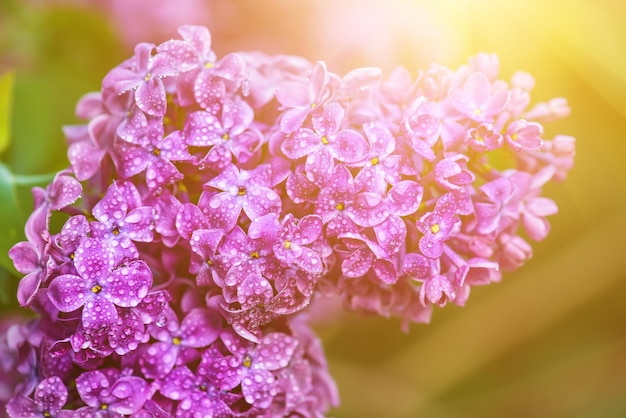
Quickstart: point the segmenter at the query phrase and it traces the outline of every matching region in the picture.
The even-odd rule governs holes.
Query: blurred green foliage
[[[8,146],[11,133],[10,131],[12,98],[14,81],[14,72],[8,72],[5,74],[0,74],[0,155]]]
[[[15,243],[24,239],[24,224],[33,206],[31,188],[35,186],[45,187],[54,173],[68,166],[66,154],[67,148],[62,131],[62,125],[78,123],[73,113],[77,101],[87,92],[98,90],[102,79],[107,71],[130,54],[117,38],[105,17],[92,8],[48,5],[10,0],[0,1],[0,215],[0,308],[11,309],[16,306],[15,292],[20,275],[16,272],[7,253]]]

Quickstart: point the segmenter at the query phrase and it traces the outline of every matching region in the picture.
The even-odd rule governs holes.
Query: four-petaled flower
[[[149,388],[147,382],[140,377],[130,375],[125,371],[121,371],[114,369],[102,369],[85,372],[76,378],[76,389],[85,406],[76,410],[79,416],[112,417],[134,414],[141,410],[149,395]]]
[[[281,209],[281,200],[278,194],[273,190],[270,175],[266,172],[270,169],[268,165],[261,165],[252,170],[239,170],[234,164],[229,164],[222,172],[205,184],[221,191],[211,197],[206,207],[207,214],[216,221],[217,227],[229,231],[233,229],[237,223],[242,210],[251,220],[270,213],[278,214]]]
[[[319,185],[325,184],[331,175],[335,164],[334,160],[348,164],[358,162],[366,158],[368,153],[368,143],[358,131],[350,129],[341,129],[345,113],[344,109],[338,103],[331,103],[324,106],[321,111],[312,116],[313,129],[303,127],[286,138],[281,147],[282,152],[289,158],[295,160],[306,156],[305,169],[308,177]]]
[[[141,260],[136,260],[123,264],[116,264],[113,253],[108,249],[102,241],[90,237],[84,241],[75,252],[74,263],[78,275],[66,274],[58,276],[52,280],[48,288],[48,296],[56,308],[63,312],[71,312],[83,306],[82,323],[85,328],[92,328],[96,329],[114,324],[118,317],[117,307],[136,307],[146,295],[152,284],[152,274],[146,263]]]
[[[222,357],[217,357],[203,367],[203,372],[212,378],[221,390],[229,391],[240,385],[245,401],[250,404],[260,408],[267,408],[278,391],[276,379],[272,372],[287,367],[298,345],[298,340],[291,336],[278,332],[269,333],[264,336],[258,345],[252,346],[249,341],[243,340],[234,333],[224,332],[221,336],[223,343],[232,354]]]
[[[454,234],[461,220],[455,216],[457,211],[457,203],[453,193],[447,193],[439,198],[436,204],[433,212],[429,212],[422,216],[416,223],[417,228],[423,235],[420,239],[419,244],[419,248],[422,253],[428,257],[432,258],[436,258],[440,257],[444,249],[444,241]]]
[[[68,394],[67,387],[57,375],[43,379],[37,386],[34,395],[34,399],[27,398],[25,395],[19,394],[10,400],[6,406],[9,416],[17,418],[48,417],[62,416],[61,408],[67,403]]]
[[[136,46],[134,60],[130,61],[128,67],[118,67],[109,72],[103,81],[103,88],[111,88],[117,95],[134,89],[134,98],[137,105],[142,111],[151,116],[163,116],[166,111],[166,92],[161,78],[175,75],[176,71],[173,67],[170,59],[163,54],[152,55],[155,45],[147,43],[141,43]]]

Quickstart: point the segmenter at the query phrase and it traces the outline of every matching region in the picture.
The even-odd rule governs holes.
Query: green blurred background
[[[478,52],[497,52],[505,80],[517,70],[529,71],[536,79],[533,102],[566,96],[573,111],[567,119],[546,124],[546,137],[564,133],[578,138],[575,168],[565,183],[548,185],[545,194],[557,201],[561,213],[551,218],[552,232],[546,240],[535,245],[534,257],[522,270],[506,276],[502,284],[474,289],[466,308],[448,307],[436,311],[431,325],[413,325],[409,334],[402,334],[398,321],[347,313],[317,325],[325,345],[331,369],[339,385],[343,405],[331,414],[340,417],[626,417],[626,55],[626,3],[620,0],[562,0],[548,1],[446,0],[442,1],[378,0],[84,0],[0,0],[0,157],[1,163],[0,201],[2,233],[0,292],[3,316],[15,310],[14,293],[16,282],[4,253],[20,236],[25,217],[31,208],[29,189],[41,179],[29,176],[52,173],[67,166],[61,125],[76,123],[73,107],[85,92],[97,90],[106,71],[132,54],[133,44],[141,40],[157,43],[176,35],[175,27],[183,22],[209,25],[218,57],[232,51],[257,49],[270,53],[288,53],[326,61],[331,71],[342,74],[358,66],[379,66],[387,72],[400,63],[414,73],[434,62],[455,68]],[[3,149],[2,134],[10,127],[9,144]]]

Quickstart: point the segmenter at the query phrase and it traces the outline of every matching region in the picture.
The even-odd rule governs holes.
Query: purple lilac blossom
[[[9,416],[254,416],[321,416],[340,402],[319,341],[307,324],[309,314],[325,293],[334,292],[348,309],[401,318],[403,331],[412,323],[427,323],[435,306],[466,304],[472,287],[501,281],[502,272],[518,269],[533,255],[529,240],[545,240],[558,206],[541,191],[548,182],[564,180],[573,164],[575,139],[567,135],[546,138],[543,123],[568,115],[567,100],[559,98],[530,107],[533,78],[517,72],[509,83],[499,78],[499,62],[494,54],[478,54],[457,71],[435,64],[415,78],[401,66],[387,76],[378,68],[359,68],[339,78],[322,63],[294,56],[234,52],[218,58],[208,28],[187,25],[179,28],[181,37],[156,45],[141,42],[131,57],[105,75],[101,91],[83,96],[75,111],[85,124],[65,127],[70,167],[58,174],[48,187],[33,189],[35,206],[25,226],[26,239],[8,252],[22,278],[17,293],[19,304],[36,312],[37,319],[7,327],[0,339],[1,388]],[[507,167],[495,166],[494,152],[509,155]]]

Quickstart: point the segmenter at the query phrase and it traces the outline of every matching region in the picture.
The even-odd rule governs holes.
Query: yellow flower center
[[[379,163],[379,159],[376,157],[375,157],[371,159],[370,162],[373,165],[377,165]]]
[[[284,241],[284,246],[286,249],[290,249],[291,247],[291,242],[287,240]]]
[[[205,63],[204,67],[208,69],[212,68],[214,67],[214,63],[210,62],[206,62],[208,63]]]
[[[92,292],[97,294],[98,293],[102,290],[102,287],[100,285],[96,284],[97,285],[94,285],[91,289]]]
[[[432,225],[431,228],[432,233],[435,234],[439,232],[440,230],[440,226],[436,223]]]
[[[173,337],[172,339],[172,343],[176,346],[178,346],[182,343],[182,339],[179,337]]]
[[[238,190],[238,195],[242,196],[246,194],[246,190],[245,187],[240,186]]]
[[[222,135],[222,139],[226,141],[229,140],[229,135],[230,134],[226,133]]]
[[[257,251],[253,251],[250,255],[251,258],[254,259],[258,259],[260,257],[258,252]]]
[[[322,136],[321,140],[322,144],[326,145],[330,143],[329,142],[326,136],[324,136],[326,135]]]
[[[147,74],[144,78],[145,81],[149,81],[150,80],[152,76],[151,73],[147,73]]]
[[[244,358],[242,363],[244,367],[249,368],[251,367],[252,360],[250,356],[248,355],[247,354]]]
[[[335,208],[340,211],[343,211],[345,207],[343,203],[342,204],[341,202],[336,204]]]

